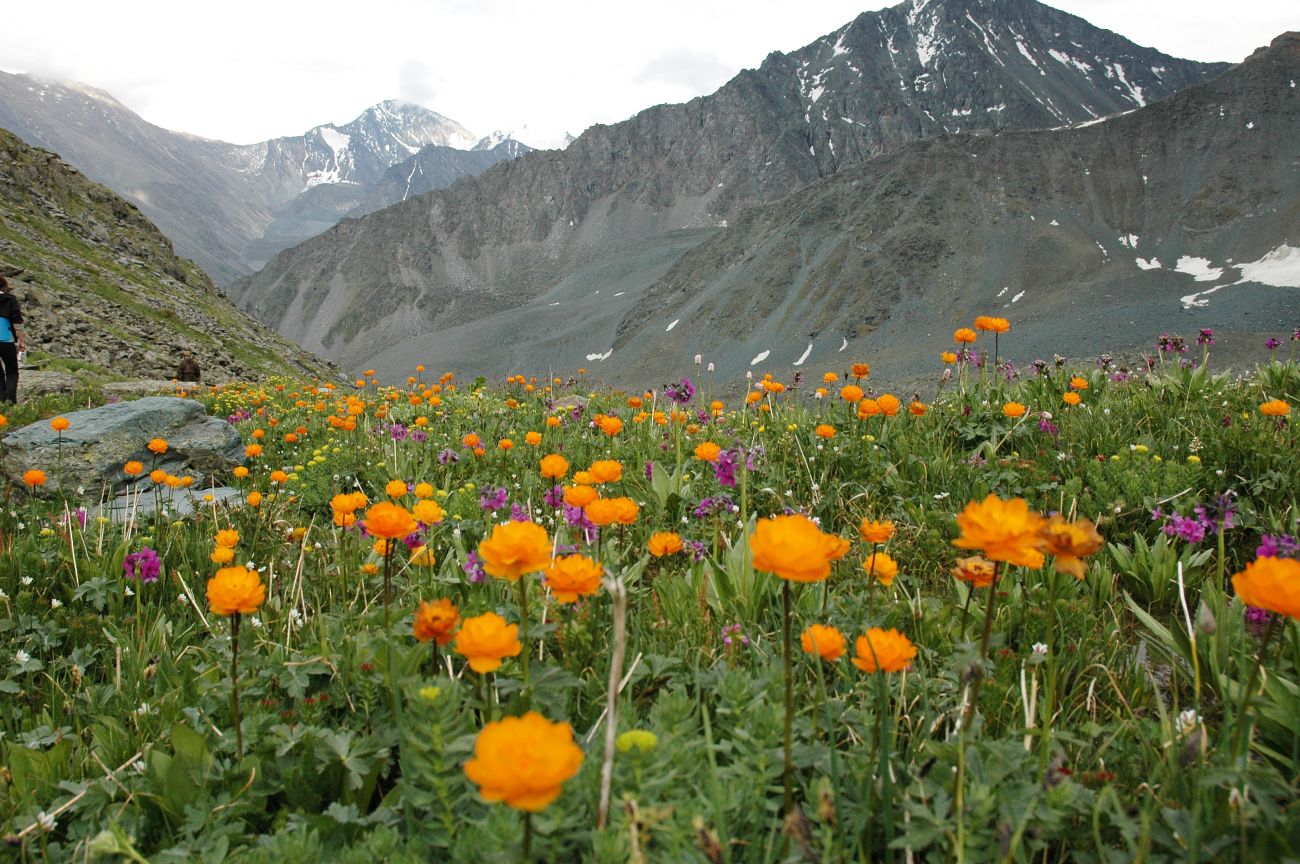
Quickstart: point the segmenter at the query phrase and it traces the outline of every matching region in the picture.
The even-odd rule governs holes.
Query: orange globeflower
[[[901,406],[900,402],[893,394],[887,393],[877,397],[876,401],[882,413],[886,416],[896,416]]]
[[[958,548],[982,550],[988,559],[1034,568],[1042,567],[1044,563],[1043,550],[1048,542],[1042,533],[1046,522],[1041,515],[1030,510],[1026,501],[1020,498],[1005,501],[990,493],[982,502],[971,501],[956,518],[961,534],[952,544]]]
[[[215,545],[220,547],[233,548],[239,543],[240,535],[236,530],[219,530],[214,539]]]
[[[858,404],[858,409],[857,414],[860,420],[872,416],[876,416],[881,413],[881,409],[877,400],[868,398],[864,398]]]
[[[836,433],[834,426],[827,424],[819,424],[815,429],[816,436],[827,440],[834,438]]]
[[[143,469],[143,465],[140,461],[132,460],[125,463],[123,470],[124,473],[129,476],[136,476],[142,473]]]
[[[281,484],[287,483],[289,479],[288,474],[282,470],[277,469],[272,471],[269,476],[272,483]]]
[[[975,331],[969,328],[960,328],[954,331],[953,338],[955,343],[962,344],[967,344],[975,342],[977,337]]]
[[[891,539],[897,528],[891,520],[873,521],[864,517],[859,525],[859,534],[864,542],[875,543],[884,543]]]
[[[374,537],[391,540],[403,538],[417,531],[419,526],[412,514],[403,507],[389,502],[380,502],[370,507],[365,514],[365,528],[367,533]]]
[[[548,416],[546,419],[546,425],[551,428],[554,428],[560,426],[562,421],[558,416]]]
[[[1288,415],[1290,410],[1289,404],[1282,400],[1274,399],[1261,404],[1259,409],[1262,415],[1274,417],[1284,417]]]
[[[498,441],[497,448],[503,451],[507,451],[513,449],[515,443],[509,438],[503,438]]]
[[[583,760],[583,751],[574,743],[572,728],[568,723],[553,723],[533,710],[520,717],[507,717],[486,724],[475,741],[474,757],[465,763],[464,770],[467,777],[478,786],[480,795],[489,803],[502,802],[515,809],[531,813],[543,811],[558,797],[565,782],[577,774]]]
[[[819,582],[829,577],[831,561],[843,554],[842,541],[837,537],[823,533],[817,525],[805,516],[795,514],[780,516],[759,521],[749,539],[754,568],[775,574],[784,579],[799,582]]]
[[[615,436],[621,432],[624,425],[622,420],[615,416],[602,416],[596,421],[599,428],[608,436]]]
[[[683,547],[682,538],[674,532],[654,532],[648,540],[648,550],[653,557],[660,557],[676,554],[682,551]]]
[[[413,623],[413,635],[420,642],[436,641],[437,646],[445,646],[450,642],[459,619],[459,610],[448,598],[441,598],[435,601],[422,601],[416,611]]]
[[[501,665],[504,658],[518,656],[523,649],[517,637],[518,624],[507,624],[504,618],[494,612],[489,612],[465,620],[455,638],[455,651],[467,658],[470,669],[481,674],[496,671]]]
[[[1001,334],[1009,331],[1010,327],[1008,319],[989,316],[978,316],[975,320],[974,325],[977,330]]]
[[[420,545],[411,551],[409,562],[411,566],[430,568],[436,566],[436,558],[432,547],[425,545]]]
[[[513,582],[526,574],[546,569],[551,562],[553,547],[547,531],[541,526],[532,522],[510,522],[494,526],[490,536],[482,541],[477,549],[487,574]]]
[[[862,636],[858,637],[855,644],[856,655],[851,661],[860,669],[869,673],[902,671],[907,668],[918,651],[907,637],[896,629],[884,630],[873,626]]]
[[[49,424],[51,429],[57,432],[61,432],[69,428],[70,424],[66,417],[60,416],[56,416],[50,420]]]
[[[207,584],[207,597],[212,613],[224,617],[238,613],[254,613],[265,599],[266,588],[257,572],[242,566],[220,568]]]
[[[388,496],[395,499],[405,497],[408,492],[407,482],[399,479],[393,479],[388,482],[385,487],[385,491]]]
[[[940,354],[941,361],[945,364],[951,364],[956,362],[958,356],[953,352],[945,351]]]
[[[623,466],[616,460],[601,460],[593,463],[588,470],[597,483],[611,483],[618,482],[622,476]]]
[[[924,416],[928,410],[928,405],[917,400],[913,400],[909,405],[909,412],[915,416]]]
[[[1080,376],[1075,376],[1070,379],[1069,385],[1072,390],[1086,390],[1089,386],[1088,380]]]
[[[891,586],[899,571],[899,565],[891,556],[884,552],[875,552],[862,561],[862,565],[867,574],[887,588]]]
[[[564,604],[576,602],[579,597],[592,595],[599,591],[604,574],[604,570],[601,564],[582,554],[573,554],[556,558],[545,573],[545,583],[559,603]]]
[[[249,507],[256,508],[262,503],[263,495],[259,492],[255,490],[246,495],[246,502]]]
[[[245,446],[245,456],[248,458],[255,458],[263,454],[263,446],[255,443]]]
[[[22,479],[24,483],[29,487],[44,486],[47,481],[46,475],[44,471],[39,469],[29,469],[24,472]]]
[[[868,377],[870,372],[869,364],[860,362],[852,364],[851,368],[851,372],[854,378],[859,380]]]
[[[712,462],[716,461],[721,452],[722,448],[718,444],[711,441],[705,441],[694,447],[694,456],[701,461]]]
[[[544,478],[559,479],[565,476],[569,469],[569,462],[561,455],[552,453],[544,457],[540,460],[540,470],[541,474]]]
[[[214,564],[223,565],[231,563],[235,556],[234,549],[222,546],[216,546],[210,554],[210,559]]]
[[[832,626],[812,624],[801,635],[801,644],[803,651],[820,659],[830,661],[836,660],[843,656],[847,651],[846,641],[842,633]]]
[[[995,563],[980,556],[972,556],[957,559],[956,565],[950,572],[957,580],[969,583],[974,588],[985,588],[992,584],[995,567]]]
[[[530,446],[538,446],[542,441],[542,437],[541,433],[534,431],[530,431],[525,434],[525,443]]]
[[[587,518],[595,525],[602,527],[614,524],[630,525],[635,523],[639,510],[638,505],[632,499],[625,497],[617,498],[597,498],[585,506],[584,511]]]
[[[161,455],[167,452],[168,448],[168,444],[166,440],[162,438],[152,438],[147,445],[147,449],[156,455]]]
[[[571,479],[574,484],[585,486],[594,486],[595,482],[595,478],[587,471],[576,471]]]
[[[1232,577],[1234,591],[1244,603],[1289,617],[1294,620],[1300,620],[1300,560],[1289,558],[1261,557],[1248,564],[1244,570]]]
[[[1056,572],[1068,573],[1080,580],[1084,579],[1085,566],[1081,558],[1096,554],[1101,548],[1103,540],[1091,520],[1081,519],[1071,522],[1058,514],[1051,517],[1044,529],[1044,536],[1047,542],[1045,551],[1054,556],[1054,568]]]
[[[442,521],[445,515],[444,511],[437,502],[430,500],[419,500],[414,506],[411,511],[414,518],[419,522],[427,526],[433,525]]]
[[[563,497],[565,503],[572,507],[582,508],[599,497],[598,493],[592,486],[586,485],[575,485],[564,488]]]
[[[1023,416],[1026,412],[1026,407],[1021,403],[1012,401],[1005,403],[1002,409],[1002,413],[1007,417],[1013,419],[1017,419]]]
[[[861,387],[854,385],[847,385],[840,390],[840,398],[847,402],[856,403],[862,400],[864,396],[864,392]]]
[[[434,486],[426,482],[421,482],[416,484],[414,490],[414,495],[419,499],[426,499],[432,497],[435,492]]]
[[[471,450],[480,446],[481,444],[481,439],[479,435],[475,433],[468,433],[462,437],[462,442],[465,447]]]
[[[1078,406],[1081,402],[1081,398],[1078,392],[1072,391],[1068,391],[1064,393],[1062,398],[1064,403],[1070,406]]]
[[[164,470],[160,469],[154,469],[149,475],[151,481],[157,484],[162,484],[168,476]]]

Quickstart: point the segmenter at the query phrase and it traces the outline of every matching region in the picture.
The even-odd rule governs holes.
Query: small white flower
[[[24,586],[29,586],[34,583],[33,577],[28,576],[24,576],[20,578],[20,583]]]
[[[255,616],[251,616],[249,620],[251,625],[254,629],[260,629],[263,625],[263,623],[259,617]]]
[[[14,657],[15,661],[20,664],[26,664],[30,659],[30,655],[22,649],[16,651]]]
[[[135,593],[129,585],[124,587],[125,597],[133,597]]]
[[[1033,653],[1040,656],[1046,656],[1048,652],[1048,648],[1046,644],[1041,642],[1035,642],[1032,646]]]
[[[135,761],[132,766],[133,770],[135,770],[137,774],[143,775],[147,769],[146,762],[142,759]]]
[[[1200,719],[1195,709],[1190,708],[1183,711],[1178,715],[1177,722],[1177,728],[1180,734],[1185,735],[1189,734],[1195,730],[1200,724]]]
[[[183,593],[177,595],[177,600],[182,603],[188,602],[187,596]]]
[[[53,598],[50,602],[51,609],[57,609],[63,606],[62,601],[57,598]]]
[[[150,713],[151,709],[147,702],[142,702],[135,710],[136,715],[143,716]]]
[[[1,588],[0,589],[0,600],[7,599],[8,596],[5,591]]]
[[[713,373],[715,370],[715,364],[712,362],[710,362],[707,367],[708,372]]]
[[[1108,407],[1103,409],[1103,414],[1107,416],[1111,415],[1111,409]]]
[[[37,821],[42,831],[46,833],[53,832],[57,826],[57,821],[53,815],[49,814],[44,811],[40,811],[37,816]]]
[[[951,493],[945,492],[933,494],[933,498],[936,500],[943,500],[949,497]]]
[[[1058,452],[1057,456],[1057,460],[1062,462],[1068,460],[1068,455],[1064,452]]]

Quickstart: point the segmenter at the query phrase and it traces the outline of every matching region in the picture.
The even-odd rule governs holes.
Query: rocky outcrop
[[[145,467],[144,477],[150,470],[160,469],[177,476],[191,476],[199,487],[244,462],[243,449],[238,432],[224,419],[209,417],[200,402],[172,397],[148,397],[139,400],[115,403],[64,415],[70,424],[60,435],[45,420],[16,430],[5,436],[4,471],[12,483],[21,487],[23,472],[34,467],[47,472],[47,490],[71,491],[80,487],[96,493],[105,486],[116,492],[133,481],[122,472],[125,462],[138,459]],[[153,438],[163,438],[168,444],[166,452],[157,456],[146,448]]]

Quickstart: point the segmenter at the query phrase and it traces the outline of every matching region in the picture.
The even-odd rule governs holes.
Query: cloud
[[[723,83],[738,71],[713,53],[693,50],[684,46],[675,46],[664,51],[644,64],[633,77],[633,81],[640,84],[655,83],[684,88],[693,92],[707,92]]]
[[[429,107],[435,105],[438,92],[432,81],[433,71],[424,63],[417,59],[406,59],[399,64],[397,70],[398,77],[397,94],[398,98],[412,103]]]

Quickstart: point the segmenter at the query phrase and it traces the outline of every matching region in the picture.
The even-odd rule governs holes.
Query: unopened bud
[[[1204,603],[1199,605],[1197,616],[1196,627],[1199,633],[1206,636],[1214,634],[1217,630],[1217,620],[1213,614]]]

